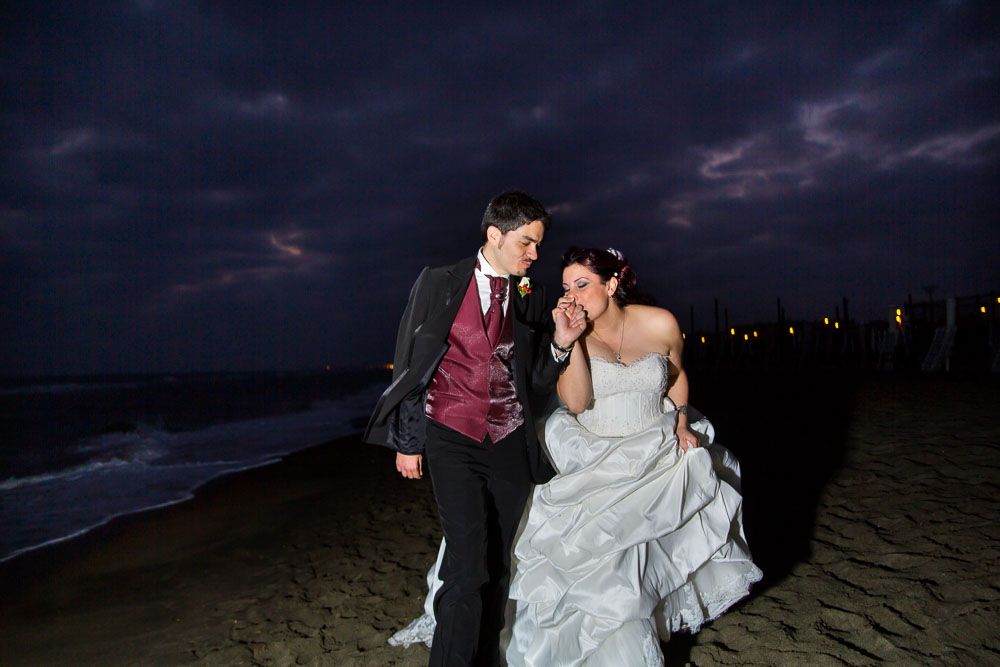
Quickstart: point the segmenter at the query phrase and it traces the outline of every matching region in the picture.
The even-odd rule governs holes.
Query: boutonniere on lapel
[[[532,287],[530,279],[526,276],[522,277],[517,286],[518,294],[523,298],[528,294],[532,292]]]

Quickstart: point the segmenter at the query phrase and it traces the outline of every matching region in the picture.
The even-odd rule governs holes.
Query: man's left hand
[[[397,469],[403,477],[410,479],[418,479],[422,478],[422,455],[408,455],[396,452],[396,465]]]

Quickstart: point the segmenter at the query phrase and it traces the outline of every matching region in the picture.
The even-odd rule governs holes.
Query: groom
[[[523,277],[535,259],[551,216],[539,202],[524,193],[513,191],[500,194],[489,203],[481,224],[483,244],[478,254],[448,266],[424,269],[412,289],[397,335],[392,383],[379,400],[364,439],[396,449],[396,469],[406,478],[421,479],[425,456],[447,545],[439,575],[444,583],[434,601],[436,623],[430,665],[499,665],[499,638],[508,594],[510,555],[514,535],[532,484],[548,481],[554,473],[537,440],[529,395],[550,393],[579,331],[565,314],[547,311],[543,290]]]

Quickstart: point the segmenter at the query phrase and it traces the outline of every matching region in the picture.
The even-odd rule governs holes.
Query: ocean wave
[[[82,439],[75,448],[75,452],[83,454],[98,452],[116,452],[128,459],[148,461],[163,453],[164,445],[174,436],[164,431],[139,425],[135,430],[127,431],[118,431]]]
[[[12,477],[0,483],[0,491],[9,491],[20,488],[59,481],[69,481],[78,479],[84,476],[112,468],[118,468],[134,464],[135,462],[114,457],[107,460],[92,462],[70,467],[63,470],[22,477]]]
[[[355,422],[368,414],[382,388],[378,385],[363,385],[347,396],[312,401],[305,411],[229,421],[191,430],[169,431],[142,422],[122,423],[121,429],[78,440],[62,450],[62,465],[50,454],[50,470],[25,470],[0,482],[0,562],[42,546],[78,536],[114,518],[187,500],[198,487],[219,476],[274,463],[292,452],[338,438],[358,429]]]

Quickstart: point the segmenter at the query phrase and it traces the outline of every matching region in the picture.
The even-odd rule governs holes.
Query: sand
[[[669,665],[739,665],[1000,664],[1000,424],[1000,386],[996,381],[814,375],[781,377],[725,376],[703,381],[692,398],[714,419],[721,441],[739,456],[743,465],[746,527],[752,550],[766,577],[745,601],[694,636],[679,635],[665,646]],[[224,478],[203,489],[193,501],[112,523],[86,537],[0,565],[0,665],[423,665],[429,656],[426,647],[392,648],[384,640],[422,610],[425,570],[433,562],[440,537],[429,480],[414,482],[398,478],[388,449],[362,445],[356,436],[302,452],[276,465]]]

